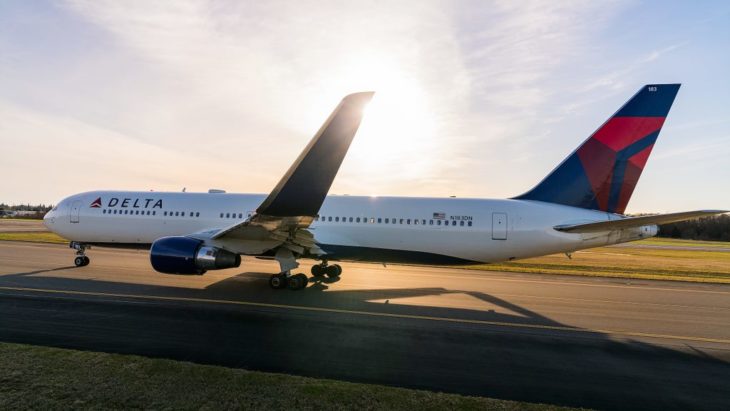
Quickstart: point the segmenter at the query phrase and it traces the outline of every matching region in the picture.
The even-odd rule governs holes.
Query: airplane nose
[[[55,223],[55,213],[52,209],[51,211],[47,212],[43,218],[43,223],[46,227],[50,229],[52,224]]]

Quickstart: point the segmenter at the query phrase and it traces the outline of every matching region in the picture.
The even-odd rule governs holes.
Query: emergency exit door
[[[493,217],[492,226],[492,240],[507,240],[507,213],[499,213],[495,212],[492,216]]]
[[[79,201],[74,201],[71,206],[70,213],[70,222],[73,223],[78,223],[79,221],[80,210],[81,202]]]

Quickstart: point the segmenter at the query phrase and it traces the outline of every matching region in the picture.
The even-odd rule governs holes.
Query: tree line
[[[730,215],[724,214],[722,215],[712,216],[703,218],[667,224],[663,224],[659,226],[659,237],[699,240],[718,241],[730,241]]]
[[[0,202],[0,217],[6,217],[30,219],[42,219],[45,214],[53,208],[53,205],[47,205],[43,204],[35,205],[28,204],[14,205],[9,205],[3,202]]]

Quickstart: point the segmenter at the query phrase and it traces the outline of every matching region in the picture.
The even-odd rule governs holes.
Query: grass
[[[389,387],[377,385],[352,383],[243,370],[127,355],[121,355],[14,344],[0,343],[0,409],[244,409],[372,409],[433,410],[446,409],[475,410],[551,410],[568,409],[549,405],[534,404]]]
[[[468,266],[467,268],[480,270],[590,276],[687,281],[719,283],[730,283],[730,252],[702,250],[682,250],[660,249],[624,246],[620,247],[602,247],[572,253],[572,259],[568,259],[563,253],[509,262]],[[688,240],[650,239],[631,244],[661,245],[710,248],[699,242],[695,243]],[[730,248],[730,243],[715,243],[721,248]]]
[[[48,232],[0,232],[0,241],[25,241],[30,242],[53,243],[68,243],[68,241],[54,233]]]
[[[660,245],[662,246],[691,247],[714,248],[730,248],[730,242],[716,241],[710,241],[690,240],[666,238],[659,237],[655,237],[628,244]]]

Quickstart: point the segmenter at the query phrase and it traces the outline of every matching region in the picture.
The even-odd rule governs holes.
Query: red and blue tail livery
[[[530,191],[516,198],[526,200],[535,200],[615,213],[623,214],[650,154],[681,84],[658,84],[645,86],[540,183]]]

